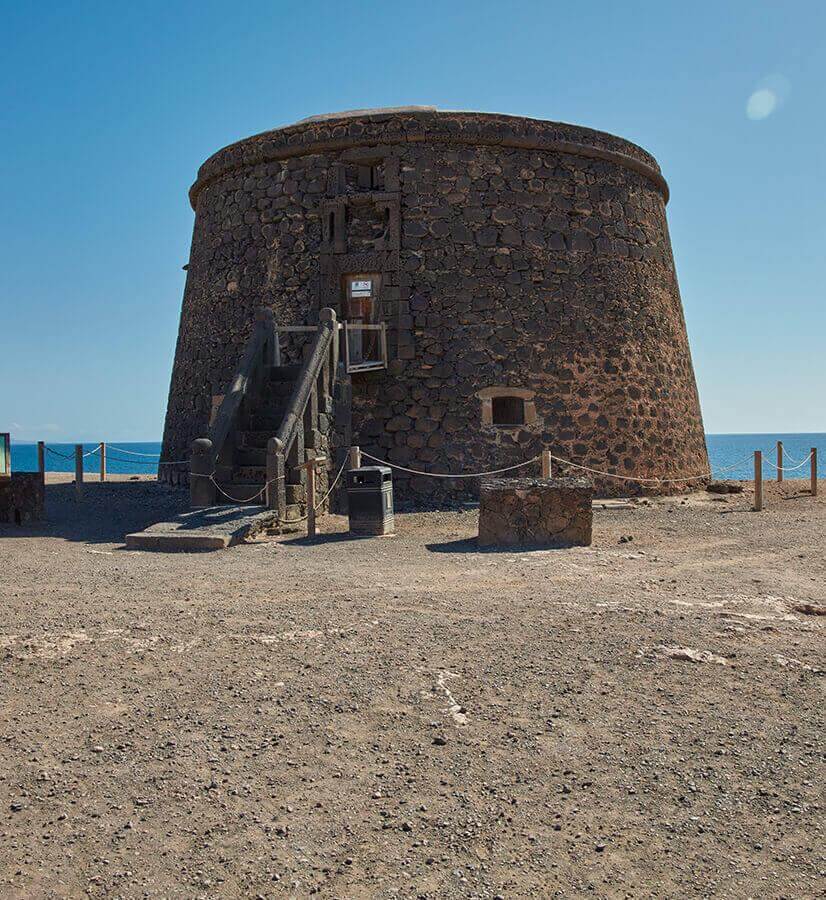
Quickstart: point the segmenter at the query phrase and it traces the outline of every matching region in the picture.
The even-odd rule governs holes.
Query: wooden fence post
[[[102,441],[99,446],[100,462],[100,481],[105,483],[106,477],[106,444]]]
[[[776,448],[777,482],[783,482],[783,445],[782,441],[777,441]]]
[[[812,446],[811,451],[811,494],[813,497],[817,496],[817,490],[818,486],[817,481],[817,469],[818,465],[817,460],[817,448]]]
[[[43,480],[45,481],[45,473],[46,469],[45,456],[45,441],[37,441],[37,448],[38,470]]]
[[[762,468],[762,451],[758,450],[754,452],[754,511],[761,511],[763,508],[763,491]]]
[[[315,499],[316,493],[315,489],[316,483],[316,471],[315,460],[311,460],[307,468],[307,480],[306,484],[307,500],[307,511],[308,537],[316,537],[316,518]]]
[[[351,446],[349,452],[349,470],[360,468],[362,464],[360,446]]]
[[[76,495],[79,500],[82,497],[83,489],[83,444],[75,444],[75,475]]]
[[[552,477],[552,458],[551,451],[546,449],[541,452],[541,474],[542,478],[549,479]]]
[[[327,459],[324,455],[312,458],[308,458],[306,462],[297,468],[306,469],[307,474],[306,481],[306,492],[308,537],[315,537],[317,533],[316,520],[316,499],[315,495],[316,477],[316,467],[321,464],[326,463]]]

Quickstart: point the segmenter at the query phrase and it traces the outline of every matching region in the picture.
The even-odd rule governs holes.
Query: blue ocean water
[[[764,453],[764,479],[773,480],[777,475],[771,463],[776,463],[776,441],[784,442],[784,478],[809,478],[810,472],[809,463],[792,469],[809,456],[812,447],[818,447],[818,476],[826,479],[826,434],[822,433],[797,434],[709,434],[706,439],[713,473],[720,478],[748,480],[753,477],[753,451],[760,448]],[[159,442],[124,443],[114,442],[107,445],[107,472],[123,474],[156,473],[161,446]],[[47,471],[74,472],[74,444],[47,444]],[[12,443],[12,470],[17,471],[37,471],[37,453],[35,444]],[[95,451],[96,443],[84,444],[84,451],[90,454],[84,460],[84,470],[91,473],[99,471],[99,455]]]
[[[160,442],[142,442],[136,443],[114,442],[106,445],[106,464],[107,472],[115,474],[156,474],[161,447]],[[75,472],[74,454],[75,450],[74,444],[52,443],[47,442],[46,463],[46,471],[61,472]],[[11,442],[11,459],[13,471],[37,471],[37,445],[33,444]],[[92,474],[99,472],[100,458],[96,443],[84,443],[84,472]]]

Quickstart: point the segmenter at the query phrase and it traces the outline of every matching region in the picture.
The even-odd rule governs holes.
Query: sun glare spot
[[[790,90],[789,80],[780,75],[772,75],[763,79],[756,85],[754,90],[749,97],[746,104],[746,112],[747,118],[753,121],[764,120],[777,110],[787,97]]]
[[[753,92],[749,98],[747,103],[746,112],[749,119],[754,120],[766,119],[775,109],[777,105],[777,97],[773,91],[764,88]]]

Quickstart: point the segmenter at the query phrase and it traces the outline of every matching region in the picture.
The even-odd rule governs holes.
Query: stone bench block
[[[592,509],[593,485],[585,478],[570,477],[547,479],[533,477],[488,479],[481,483],[478,545],[484,547],[545,547],[586,546],[592,543]]]

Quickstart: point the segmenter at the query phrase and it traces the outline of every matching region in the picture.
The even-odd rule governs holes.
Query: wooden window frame
[[[476,396],[482,401],[482,426],[498,429],[518,429],[533,425],[537,419],[535,400],[535,391],[511,387],[504,386],[487,388],[477,392]],[[495,423],[493,417],[493,399],[521,399],[523,406],[523,423]]]

